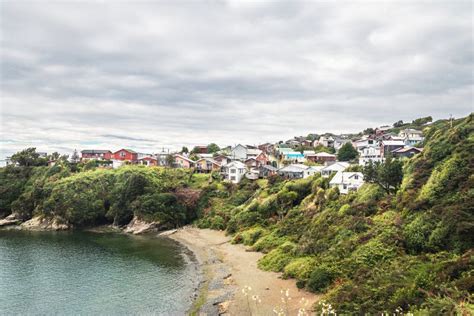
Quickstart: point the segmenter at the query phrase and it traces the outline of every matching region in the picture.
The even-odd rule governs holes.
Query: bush
[[[301,280],[306,280],[309,278],[312,271],[315,265],[315,259],[312,257],[300,257],[292,260],[285,266],[284,271],[284,276],[289,277],[295,278]]]
[[[263,270],[269,271],[282,272],[285,266],[292,260],[294,252],[296,248],[295,244],[290,242],[286,242],[276,249],[273,250],[260,259],[257,266]]]
[[[315,268],[311,274],[307,282],[307,287],[310,291],[315,292],[321,292],[326,289],[329,285],[331,285],[335,278],[335,273],[326,267],[322,266]]]

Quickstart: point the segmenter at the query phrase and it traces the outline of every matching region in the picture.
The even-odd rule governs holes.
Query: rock
[[[230,301],[225,301],[218,304],[218,311],[219,315],[227,314],[230,303]]]
[[[135,216],[131,221],[126,227],[124,230],[125,233],[138,234],[149,232],[155,230],[157,230],[159,226],[159,222],[146,222],[142,220],[139,219]]]
[[[173,230],[169,230],[159,233],[158,236],[169,236],[176,233],[177,231],[177,229],[171,229]]]
[[[54,231],[67,230],[71,228],[69,224],[63,223],[57,218],[48,218],[40,216],[36,216],[20,225],[22,226],[21,227],[28,230],[52,230]]]
[[[14,214],[12,214],[0,220],[0,227],[14,225],[20,224],[21,222],[21,220],[17,218],[16,217]]]

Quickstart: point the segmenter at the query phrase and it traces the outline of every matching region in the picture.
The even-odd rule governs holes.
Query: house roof
[[[143,157],[137,160],[155,160],[156,162],[157,159],[153,157],[149,156],[145,156],[147,157]]]
[[[247,166],[243,163],[239,161],[235,160],[231,162],[226,165],[226,168],[229,168],[233,167],[238,168],[242,168],[246,169]]]
[[[261,153],[263,152],[259,149],[248,148],[247,151],[247,155],[254,155],[256,156],[260,154]]]
[[[125,151],[135,154],[136,152],[135,151],[130,149],[123,148],[119,150],[118,150],[115,152],[114,153],[120,152],[121,151]]]
[[[336,155],[327,153],[325,152],[318,152],[320,153],[316,153],[315,156],[320,157],[334,157],[335,159]]]
[[[350,164],[346,162],[335,162],[335,163],[330,165],[323,168],[322,171],[332,171],[330,172],[337,171],[342,171],[346,169]]]
[[[331,180],[330,183],[331,184],[339,184],[350,183],[350,180],[356,175],[358,175],[362,180],[363,178],[363,174],[360,172],[348,172],[338,171]]]
[[[86,154],[98,154],[111,153],[111,151],[109,150],[82,150],[81,153]]]
[[[279,170],[275,167],[271,165],[262,165],[261,168],[266,169],[270,171],[276,171]]]
[[[196,162],[184,156],[179,154],[175,154],[174,157],[178,157],[184,160],[188,161],[192,163],[194,163]]]
[[[412,147],[401,147],[403,148],[398,148],[394,150],[390,151],[393,153],[401,153],[408,152],[412,150],[419,151],[417,152],[422,152],[423,150],[422,148]]]
[[[195,162],[199,162],[203,160],[208,161],[219,166],[222,166],[220,165],[222,164],[217,161],[211,158],[202,158],[198,160]]]
[[[405,146],[405,143],[403,141],[399,140],[386,140],[382,141],[382,143],[384,146]]]
[[[291,172],[293,173],[302,172],[307,169],[308,169],[308,166],[301,164],[291,164],[289,165],[284,167],[278,170],[281,172]]]

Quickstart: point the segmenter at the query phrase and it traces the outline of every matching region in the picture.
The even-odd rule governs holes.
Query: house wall
[[[113,154],[113,159],[117,160],[126,161],[136,161],[137,159],[137,153],[132,153],[126,150],[119,150]]]
[[[244,147],[240,145],[239,145],[235,147],[234,148],[231,152],[231,157],[236,160],[240,160],[242,161],[247,159],[247,149]]]

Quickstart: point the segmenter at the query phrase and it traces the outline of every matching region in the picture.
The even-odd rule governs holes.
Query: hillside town
[[[272,143],[265,143],[258,145],[247,145],[241,144],[220,148],[215,144],[195,146],[191,151],[184,147],[178,153],[163,149],[156,153],[142,153],[128,148],[124,148],[114,151],[107,149],[83,149],[77,159],[84,163],[93,162],[104,168],[119,168],[124,165],[140,165],[151,167],[187,168],[192,169],[197,173],[217,173],[225,180],[234,183],[239,183],[243,179],[256,180],[277,175],[286,179],[306,178],[318,173],[325,177],[333,176],[330,182],[330,186],[337,186],[342,195],[359,189],[365,181],[361,168],[370,162],[377,163],[383,162],[388,156],[396,158],[411,157],[421,152],[424,138],[421,130],[410,128],[401,129],[395,134],[391,126],[382,126],[374,129],[369,129],[356,136],[347,134],[337,135],[327,133],[322,135],[312,134],[305,137],[295,137],[284,142]],[[59,157],[48,161],[48,165],[54,165]],[[38,153],[44,157],[48,157],[47,153]],[[350,153],[344,155],[343,151]]]

